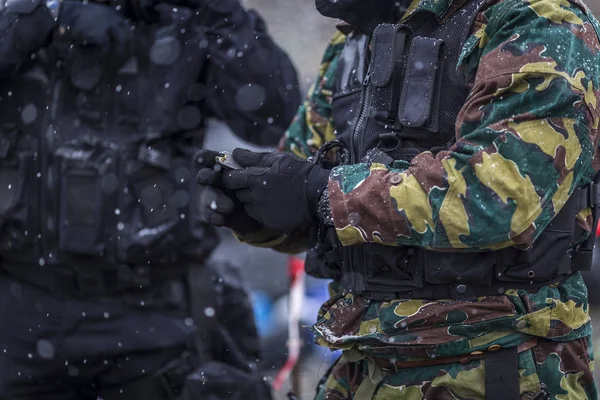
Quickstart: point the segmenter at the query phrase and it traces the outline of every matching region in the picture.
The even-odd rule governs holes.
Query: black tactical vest
[[[211,228],[201,222],[197,207],[199,194],[194,179],[196,168],[193,155],[200,148],[204,118],[200,107],[205,91],[199,81],[206,58],[202,38],[189,10],[178,8],[159,24],[136,23],[137,38],[132,53],[124,60],[101,57],[92,50],[83,50],[55,38],[51,46],[37,53],[20,71],[17,77],[0,82],[0,258],[6,262],[48,265],[86,266],[163,264],[170,265],[204,259],[216,244],[216,236]]]
[[[473,0],[440,24],[432,13],[424,12],[414,15],[406,25],[379,25],[372,38],[356,33],[350,34],[340,57],[333,100],[333,117],[337,138],[348,151],[348,163],[375,162],[389,165],[395,160],[409,160],[423,151],[437,152],[448,148],[455,140],[455,125],[459,111],[466,102],[469,90],[462,74],[457,71],[459,57],[476,15],[484,0]],[[435,252],[419,248],[386,246],[372,243],[345,247],[340,244],[333,229],[320,231],[317,246],[307,255],[307,272],[315,276],[334,279],[348,290],[379,301],[400,298],[447,299],[471,299],[475,296],[503,294],[506,289],[531,288],[554,282],[590,265],[593,239],[574,249],[573,242],[584,235],[576,226],[575,216],[579,210],[596,205],[596,186],[592,185],[585,190],[577,191],[559,214],[528,251],[520,251],[514,248],[491,252],[467,253]]]

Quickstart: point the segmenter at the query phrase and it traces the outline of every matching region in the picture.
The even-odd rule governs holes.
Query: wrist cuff
[[[323,191],[327,187],[329,176],[331,171],[326,169],[316,166],[311,170],[308,177],[307,188],[307,198],[309,210],[315,220],[318,220],[317,204],[320,197]]]

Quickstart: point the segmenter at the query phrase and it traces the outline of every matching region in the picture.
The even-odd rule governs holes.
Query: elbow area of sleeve
[[[571,119],[534,120],[519,123],[510,122],[503,133],[490,149],[473,157],[468,168],[458,171],[449,165],[446,169],[449,187],[439,210],[437,221],[436,238],[433,247],[503,248],[516,245],[528,248],[563,207],[576,187],[580,186],[589,172],[593,154],[589,128],[584,123]]]

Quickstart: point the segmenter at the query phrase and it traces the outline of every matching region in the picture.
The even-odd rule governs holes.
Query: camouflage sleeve
[[[329,183],[329,195],[337,232],[344,246],[367,242],[469,251],[495,249],[513,246],[528,248],[560,210],[574,190],[590,182],[599,167],[596,150],[599,136],[600,62],[599,25],[579,0],[506,0],[486,9],[464,49],[461,65],[472,78],[472,91],[457,120],[457,142],[452,148],[435,156],[427,152],[419,154],[407,168],[388,168],[382,165],[360,164],[335,168]]]
[[[301,106],[292,123],[286,132],[279,150],[291,152],[303,158],[307,158],[314,154],[325,142],[335,139],[334,129],[331,117],[331,101],[333,91],[334,77],[340,55],[347,37],[338,31],[331,40],[324,53],[317,78],[306,99]]]

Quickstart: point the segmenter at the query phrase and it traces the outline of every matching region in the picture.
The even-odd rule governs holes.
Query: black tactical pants
[[[177,363],[192,347],[193,322],[187,316],[187,301],[182,301],[185,296],[185,285],[178,281],[165,283],[168,287],[148,293],[131,294],[113,298],[97,298],[90,300],[59,296],[0,271],[0,400],[26,399],[45,400],[95,400],[103,397],[104,391],[124,387],[144,377],[155,375],[171,362]],[[129,395],[126,400],[137,400]]]

